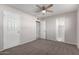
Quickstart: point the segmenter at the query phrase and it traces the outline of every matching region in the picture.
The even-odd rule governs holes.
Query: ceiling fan
[[[48,9],[54,6],[52,5],[54,4],[49,4],[48,6],[42,5],[44,6],[37,5],[35,6],[39,8],[39,10],[35,12],[42,12],[44,14],[48,12],[50,12],[50,13],[54,11]]]

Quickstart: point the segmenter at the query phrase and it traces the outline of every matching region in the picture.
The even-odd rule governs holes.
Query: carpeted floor
[[[79,51],[75,45],[72,45],[59,42],[49,40],[45,40],[39,39],[40,40],[36,40],[22,45],[8,49],[1,52],[0,51],[0,55],[77,55],[78,54],[79,56]]]

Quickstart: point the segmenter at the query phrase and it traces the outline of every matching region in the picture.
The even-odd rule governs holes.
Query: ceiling
[[[34,12],[36,11],[40,8],[36,7],[36,4],[9,4],[9,6],[16,8],[20,10],[29,14],[40,18],[54,15],[59,14],[66,13],[64,12],[69,12],[77,10],[77,9],[79,5],[77,4],[54,4],[53,7],[49,8],[54,11],[50,13],[48,13],[45,15],[44,15],[40,12],[36,13],[38,12]],[[40,6],[42,6],[41,3]],[[45,6],[47,5],[46,3]]]

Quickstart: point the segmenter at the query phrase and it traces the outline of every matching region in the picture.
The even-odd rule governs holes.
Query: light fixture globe
[[[47,10],[42,10],[42,14],[43,12],[45,15],[46,11]]]

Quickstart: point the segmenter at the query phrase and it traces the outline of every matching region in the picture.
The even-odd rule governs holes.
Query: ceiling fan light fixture
[[[36,5],[39,9],[39,13],[40,12],[44,15],[49,12],[52,12],[52,10],[47,10],[52,7],[53,7],[53,4],[49,4],[48,6],[42,5],[44,6]]]
[[[46,10],[42,10],[42,13],[46,13]]]

